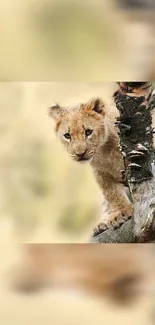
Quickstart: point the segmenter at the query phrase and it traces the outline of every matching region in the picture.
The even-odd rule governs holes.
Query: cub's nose
[[[79,160],[83,159],[85,155],[87,150],[85,150],[85,151],[80,153],[76,153],[76,154],[79,159]]]

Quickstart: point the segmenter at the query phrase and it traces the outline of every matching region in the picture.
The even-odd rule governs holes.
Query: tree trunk
[[[114,95],[115,102],[120,114],[116,124],[118,125],[120,139],[119,148],[122,153],[124,160],[124,170],[123,175],[125,181],[128,185],[133,203],[134,207],[134,215],[132,219],[127,221],[119,228],[115,230],[109,229],[97,236],[91,239],[91,242],[99,242],[105,243],[112,242],[117,243],[150,242],[155,240],[155,171],[154,156],[153,139],[152,116],[151,114],[152,110],[155,106],[155,95],[153,95],[151,82],[119,82],[119,90]]]

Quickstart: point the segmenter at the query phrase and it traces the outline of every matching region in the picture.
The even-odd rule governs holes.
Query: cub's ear
[[[57,120],[60,116],[61,115],[62,115],[63,110],[59,105],[54,103],[48,110],[49,114],[49,117],[50,115],[53,119]]]
[[[88,103],[83,105],[83,109],[88,112],[92,112],[93,111],[104,116],[105,114],[105,105],[103,101],[101,100],[103,99],[97,98],[90,100]]]

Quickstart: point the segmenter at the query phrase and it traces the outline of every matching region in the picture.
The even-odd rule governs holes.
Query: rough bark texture
[[[117,243],[149,242],[155,240],[155,179],[154,156],[153,140],[152,117],[151,112],[155,105],[155,97],[152,93],[152,86],[151,82],[121,82],[119,85],[119,89],[114,95],[116,105],[120,113],[117,123],[119,130],[120,140],[119,147],[124,159],[124,178],[129,187],[134,206],[134,217],[130,220],[126,222],[119,228],[115,230],[108,230],[97,236],[90,241],[104,243],[112,242]]]

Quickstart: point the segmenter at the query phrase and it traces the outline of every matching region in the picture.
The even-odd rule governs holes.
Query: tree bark
[[[90,242],[111,243],[117,243],[150,242],[155,240],[155,172],[153,140],[153,135],[154,131],[152,127],[152,110],[155,106],[155,96],[152,91],[152,82],[119,82],[119,90],[114,95],[115,102],[120,114],[116,123],[118,125],[119,133],[119,148],[122,153],[124,161],[124,172],[123,174],[124,180],[128,185],[133,203],[134,207],[134,215],[132,219],[127,221],[120,227],[114,230],[109,229],[97,236],[91,238]]]

